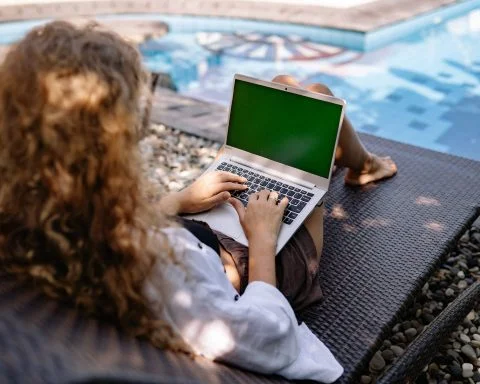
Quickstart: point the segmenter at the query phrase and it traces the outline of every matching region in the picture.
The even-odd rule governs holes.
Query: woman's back
[[[112,33],[98,30],[94,27],[78,28],[63,22],[54,22],[32,31],[8,53],[0,69],[0,168],[2,176],[0,187],[0,260],[3,267],[22,278],[32,279],[50,295],[71,301],[88,312],[111,319],[136,335],[148,337],[158,345],[175,345],[175,337],[167,325],[154,319],[141,292],[143,282],[158,257],[172,258],[167,247],[149,253],[149,232],[161,221],[146,209],[142,194],[137,151],[139,93],[145,77],[137,50]]]

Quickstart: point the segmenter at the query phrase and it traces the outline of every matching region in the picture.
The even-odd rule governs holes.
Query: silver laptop
[[[278,191],[280,199],[288,197],[289,203],[286,209],[277,244],[277,254],[284,246],[323,198],[328,190],[334,161],[334,157],[345,107],[345,101],[332,97],[281,84],[263,81],[240,75],[235,75],[227,136],[223,153],[205,172],[211,172],[220,170],[234,173],[247,178],[248,191],[235,191],[231,194],[247,206],[249,194],[265,189]],[[188,217],[207,222],[211,227],[233,238],[241,244],[248,245],[236,212],[230,204],[225,203],[207,212]]]

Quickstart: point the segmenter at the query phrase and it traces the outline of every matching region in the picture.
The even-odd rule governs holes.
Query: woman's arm
[[[181,191],[179,192],[172,192],[162,197],[157,206],[160,211],[167,216],[176,216],[182,213],[182,201]]]
[[[228,201],[231,197],[230,192],[236,190],[244,190],[248,187],[244,184],[247,180],[244,178],[228,172],[219,171],[215,171],[204,174],[192,184],[179,192],[173,192],[167,195],[160,200],[159,205],[160,210],[166,215],[173,216],[180,214],[197,213],[206,211],[220,204]]]
[[[249,283],[256,281],[261,281],[276,286],[275,258],[277,241],[282,221],[283,214],[288,202],[287,197],[277,202],[278,193],[273,191],[264,190],[250,196],[247,209],[236,199],[229,200],[238,213],[241,224],[249,243]]]

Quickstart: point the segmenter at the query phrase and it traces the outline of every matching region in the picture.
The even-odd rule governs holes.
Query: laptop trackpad
[[[210,211],[206,219],[207,223],[214,229],[236,240],[243,240],[242,243],[246,241],[244,233],[239,221],[237,212],[235,210],[230,204],[225,203],[218,206]]]

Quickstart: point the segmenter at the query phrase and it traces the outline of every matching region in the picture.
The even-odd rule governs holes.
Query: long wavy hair
[[[142,292],[142,287],[155,262],[176,262],[169,246],[157,229],[166,224],[166,219],[150,213],[143,192],[138,149],[140,92],[144,78],[140,56],[137,50],[115,34],[92,26],[80,27],[57,21],[35,29],[9,51],[0,67],[0,263],[3,269],[33,281],[52,297],[69,301],[91,314],[112,320],[133,335],[147,338],[157,346],[189,351],[167,323],[154,317]]]

